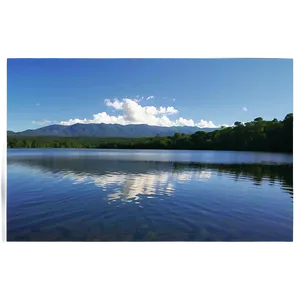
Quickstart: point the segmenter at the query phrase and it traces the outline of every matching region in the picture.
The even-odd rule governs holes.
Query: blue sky
[[[265,119],[282,118],[288,113],[293,112],[293,62],[289,59],[106,59],[8,59],[7,64],[7,130],[21,131],[29,128],[33,129],[52,124],[70,125],[76,123],[103,123],[135,124],[144,123],[152,125],[172,126],[193,125],[201,127],[213,127],[225,124],[230,125],[236,121],[249,121],[259,116]]]

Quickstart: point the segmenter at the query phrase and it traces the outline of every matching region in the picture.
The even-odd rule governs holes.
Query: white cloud
[[[113,103],[112,101],[111,103],[111,100],[109,99],[105,99],[104,101],[107,106],[115,108],[117,110],[121,110],[123,106],[123,103],[119,101],[119,100],[115,98]]]
[[[43,121],[32,121],[33,124],[42,125],[44,126],[45,125],[52,123],[51,121],[45,120]]]
[[[146,100],[154,99],[155,97],[151,95],[152,96],[147,97]]]
[[[199,122],[199,123],[196,124],[197,127],[204,128],[216,128],[220,126],[216,126],[212,121],[206,121],[201,119]]]
[[[110,99],[105,99],[104,102],[107,106],[123,112],[118,115],[110,115],[106,112],[101,112],[93,115],[93,119],[79,119],[77,118],[59,122],[62,125],[72,125],[77,123],[86,124],[94,123],[117,124],[125,125],[130,124],[143,124],[161,126],[169,127],[172,126],[196,126],[200,128],[208,127],[209,128],[215,128],[220,127],[215,125],[212,121],[206,121],[201,119],[198,123],[191,119],[187,119],[180,117],[174,120],[170,120],[169,116],[174,115],[180,112],[172,106],[165,107],[161,106],[158,109],[154,106],[144,106],[140,104],[138,99],[132,99],[126,98],[119,100],[115,98],[112,102]],[[148,98],[154,96],[149,96]]]
[[[191,119],[188,120],[181,117],[179,119],[175,121],[175,125],[178,126],[195,126],[195,124],[193,120]]]
[[[243,107],[243,111],[247,112],[248,111],[247,107]]]
[[[161,106],[159,110],[158,113],[163,114],[177,114],[179,111],[175,109],[175,108],[171,106],[172,107],[166,107],[168,108],[162,107]]]

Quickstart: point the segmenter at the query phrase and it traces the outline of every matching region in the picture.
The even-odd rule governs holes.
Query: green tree
[[[233,124],[238,127],[239,126],[243,126],[243,123],[238,121],[237,121]]]
[[[258,117],[253,120],[256,122],[262,122],[263,120],[263,118],[259,117]]]
[[[276,119],[269,121],[264,120],[260,117],[254,119],[254,121],[243,124],[242,122],[236,121],[233,127],[223,127],[219,130],[215,130],[211,132],[198,131],[191,135],[176,133],[173,136],[167,137],[157,135],[151,138],[109,138],[77,137],[64,138],[62,137],[34,137],[12,136],[7,136],[7,148],[102,148],[153,149],[157,148],[162,149],[173,149],[218,150],[236,150],[286,152],[293,152],[293,113],[287,115],[281,122]]]

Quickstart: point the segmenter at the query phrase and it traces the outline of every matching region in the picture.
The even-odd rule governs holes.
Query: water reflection
[[[170,162],[144,161],[136,161],[114,160],[78,157],[74,158],[66,157],[37,157],[35,158],[23,157],[24,158],[8,157],[8,165],[16,165],[30,168],[31,173],[34,169],[38,172],[49,172],[62,178],[72,180],[73,184],[91,184],[107,192],[107,200],[110,201],[120,200],[125,202],[129,202],[141,200],[141,194],[150,199],[155,195],[160,195],[169,196],[175,191],[175,187],[174,183],[183,183],[189,181],[207,181],[213,178],[213,176],[230,176],[236,181],[248,179],[252,181],[254,185],[261,185],[263,181],[268,181],[271,186],[278,182],[282,189],[293,196],[293,170],[292,165],[280,165],[234,164],[230,165],[226,164],[205,164]]]
[[[116,150],[110,149],[33,149],[8,149],[9,156],[14,157],[20,157],[24,156],[28,157],[45,156],[51,156],[54,158],[62,158],[67,156],[72,158],[99,159],[106,160],[118,159],[119,161],[128,160],[136,162],[145,161],[155,161],[166,162],[170,161],[175,162],[187,162],[207,163],[220,164],[224,163],[233,164],[249,163],[264,164],[293,164],[293,154],[259,152],[237,151],[224,151],[202,150],[193,151],[187,150],[155,150],[145,149],[141,150],[135,149],[136,150],[120,149]]]
[[[8,240],[52,240],[75,241],[90,240],[113,241],[131,240],[138,241],[207,241],[211,240],[232,241],[284,241],[293,239],[293,206],[290,200],[293,196],[293,165],[250,165],[234,164],[230,165],[175,162],[121,160],[95,157],[39,156],[8,157],[8,187],[7,216]]]
[[[37,171],[46,172],[50,172],[54,174],[58,174],[62,178],[72,180],[73,184],[92,184],[104,191],[108,191],[107,200],[112,201],[120,200],[124,202],[140,201],[142,195],[150,199],[156,195],[170,196],[175,190],[174,182],[182,183],[186,181],[195,180],[210,180],[213,171],[197,169],[185,169],[179,170],[175,169],[172,163],[157,164],[156,162],[135,162],[132,170],[132,162],[122,162],[116,165],[116,161],[98,160],[90,160],[84,161],[72,160],[44,159],[10,159],[7,164],[15,164],[25,167],[30,167],[31,172],[34,167]]]

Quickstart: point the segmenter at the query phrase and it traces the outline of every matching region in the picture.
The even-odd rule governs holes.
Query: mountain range
[[[177,133],[193,134],[198,131],[203,131],[208,132],[216,130],[218,128],[203,128],[187,126],[177,127],[171,127],[153,126],[142,124],[130,125],[108,124],[100,123],[102,124],[80,124],[78,123],[70,126],[58,125],[51,125],[32,130],[30,129],[20,132],[16,132],[9,130],[7,131],[7,135],[12,136],[46,136],[69,137],[118,137],[122,138],[147,137],[151,137],[159,135],[162,136],[171,136]]]

